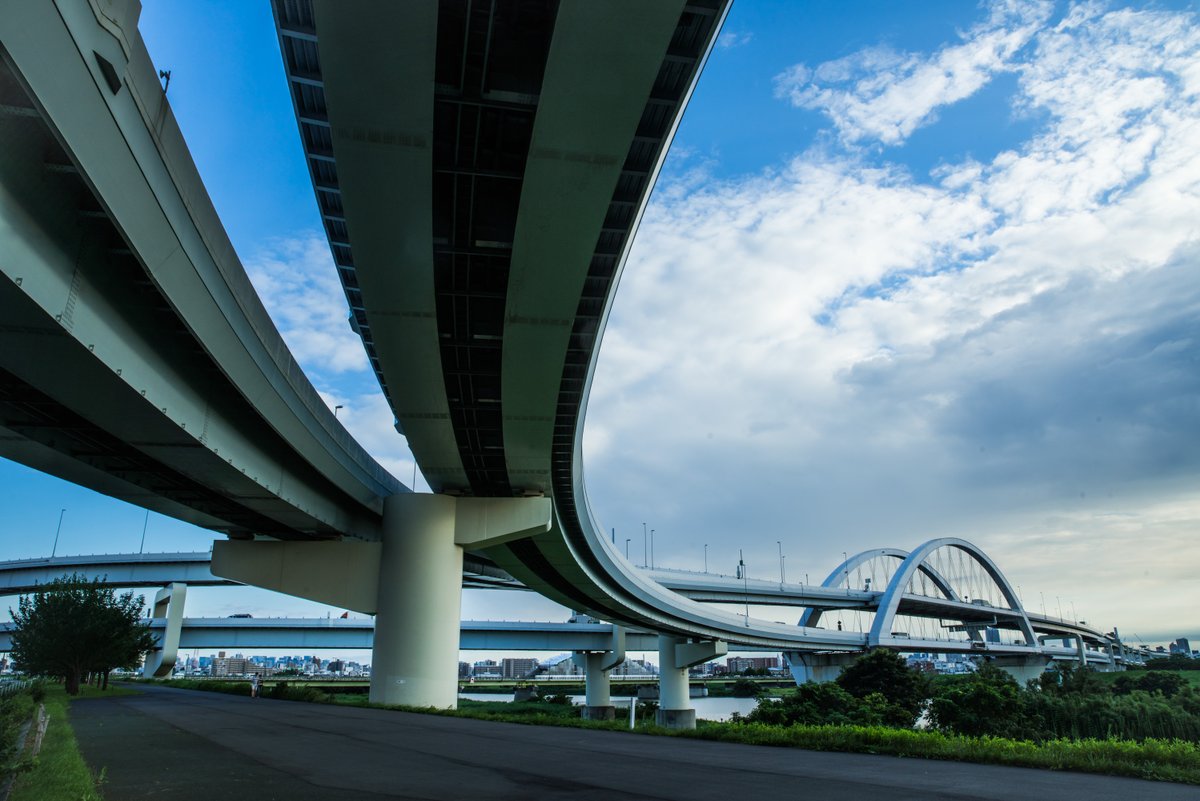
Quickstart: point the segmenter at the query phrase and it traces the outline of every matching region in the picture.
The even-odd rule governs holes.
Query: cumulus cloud
[[[869,48],[841,59],[825,62],[813,68],[800,63],[775,77],[776,94],[800,108],[820,111],[829,115],[844,142],[877,140],[885,145],[899,145],[918,128],[935,121],[937,109],[969,97],[990,82],[995,75],[1013,69],[1014,59],[1047,21],[1054,5],[1046,0],[1005,0],[993,3],[988,18],[962,34],[960,43],[945,46],[933,54],[903,53],[884,46]]]
[[[368,363],[360,338],[351,331],[347,321],[348,310],[327,243],[318,233],[309,232],[294,237],[271,240],[245,261],[247,273],[297,361],[311,374],[340,373],[368,370]]]
[[[1092,576],[1120,574],[1128,538],[1163,537],[1144,570],[1163,576],[1173,551],[1193,565],[1198,554],[1183,533],[1198,513],[1193,491],[1200,468],[1200,241],[1200,70],[1200,27],[1194,14],[1076,4],[1052,24],[1044,4],[999,4],[957,44],[927,56],[867,50],[819,68],[794,87],[827,116],[848,146],[810,151],[767,173],[657,194],[638,235],[602,349],[590,405],[585,453],[591,498],[603,525],[637,537],[646,518],[681,566],[699,567],[705,541],[713,568],[733,564],[741,547],[757,572],[770,573],[780,539],[792,570],[806,570],[816,579],[848,550],[915,543],[940,534],[978,539],[1027,590],[1074,592],[1082,611]],[[869,136],[893,144],[1001,69],[1017,75],[1015,106],[1039,119],[1033,134],[990,160],[943,164],[927,179],[852,146]],[[1174,601],[1200,604],[1200,584],[1192,581]]]
[[[310,376],[328,407],[336,410],[338,420],[381,465],[407,485],[414,483],[414,459],[405,439],[395,431],[393,414],[377,384],[360,340],[347,323],[348,309],[325,239],[316,231],[270,241],[245,262],[247,270],[266,307],[296,359]],[[416,472],[416,484],[423,480]]]
[[[749,44],[753,38],[753,32],[731,32],[722,33],[718,40],[718,46],[723,49],[731,49],[743,46]]]

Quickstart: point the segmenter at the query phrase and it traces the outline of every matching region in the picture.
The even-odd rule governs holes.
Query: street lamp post
[[[654,567],[654,536],[655,530],[651,529],[649,533],[650,561],[650,566],[652,570]]]
[[[334,409],[334,413],[335,419],[336,419],[338,415],[338,411],[342,408],[344,408],[344,405],[338,404],[340,405],[335,405]]]
[[[629,546],[632,538],[625,538],[625,556],[628,561],[629,558]]]
[[[781,589],[785,582],[784,571],[784,557],[782,551],[782,546],[781,541],[777,541],[779,555],[780,569],[780,581]]]
[[[644,567],[648,566],[649,562],[648,551],[648,534],[646,524],[647,523],[643,522],[643,543],[644,547],[643,566]]]
[[[62,521],[65,514],[65,508],[60,509],[60,516],[56,530],[56,533],[51,556],[54,557],[56,553],[57,544],[61,530]]]
[[[708,545],[704,544],[703,548],[704,552],[704,571],[707,575],[708,570],[707,567],[707,553]]]

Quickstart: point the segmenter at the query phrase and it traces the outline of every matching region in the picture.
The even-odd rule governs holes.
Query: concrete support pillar
[[[457,498],[445,495],[402,493],[385,499],[380,542],[320,542],[218,541],[214,545],[211,567],[213,575],[376,616],[370,696],[372,702],[443,708],[456,707],[462,562],[464,549],[483,549],[549,531],[553,507],[549,498]]]
[[[165,677],[170,675],[176,662],[181,633],[187,587],[185,583],[174,582],[161,590],[156,594],[150,616],[155,619],[165,618],[166,624],[159,644],[160,648],[147,654],[143,670],[143,677]]]
[[[611,652],[595,652],[575,654],[576,663],[581,665],[585,672],[586,691],[585,704],[582,710],[582,718],[589,720],[614,720],[616,711],[611,701],[611,693],[610,686]]]
[[[1019,685],[1024,685],[1030,681],[1039,678],[1044,672],[1051,660],[1049,656],[1038,656],[997,656],[992,659],[993,664],[1013,677]]]
[[[784,656],[789,665],[792,674],[798,686],[808,682],[825,683],[835,680],[846,666],[850,664],[858,657],[857,653],[784,652]]]
[[[594,720],[611,720],[615,718],[616,710],[611,701],[611,692],[610,671],[625,660],[625,629],[620,626],[614,626],[611,650],[596,652],[576,652],[572,660],[585,671],[586,692],[585,705],[582,711],[582,718]]]
[[[370,702],[455,709],[457,701],[457,672],[463,550],[455,541],[456,498],[440,495],[399,494],[386,499],[384,505],[370,693]]]
[[[1080,668],[1087,667],[1087,659],[1086,646],[1082,636],[1076,636],[1075,641],[1077,649],[1077,654]]]
[[[675,667],[675,649],[686,642],[682,639],[665,636],[659,636],[659,706],[656,723],[669,728],[695,728],[695,712],[690,703],[687,669]]]
[[[720,641],[691,642],[675,637],[659,635],[659,709],[656,716],[656,724],[669,728],[695,728],[695,711],[690,702],[688,668],[727,653],[727,644]]]

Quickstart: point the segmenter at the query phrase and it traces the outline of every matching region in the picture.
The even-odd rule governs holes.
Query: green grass
[[[878,726],[777,726],[699,721],[696,730],[669,730],[641,721],[634,731],[641,734],[679,737],[762,746],[799,748],[807,750],[861,753],[1084,772],[1200,785],[1200,746],[1184,741],[1147,740],[1140,743],[1126,740],[1053,740],[1041,743],[990,737],[972,737]],[[629,731],[626,720],[602,722],[581,720],[575,708],[534,703],[520,704],[461,701],[458,710],[398,707],[404,711],[514,723],[622,731]],[[507,711],[500,707],[526,707]]]
[[[74,801],[101,801],[102,797],[97,788],[97,781],[81,756],[68,717],[69,698],[60,684],[47,684],[44,702],[49,718],[49,723],[41,749],[30,771],[19,776],[14,786],[10,801],[51,801],[59,799]],[[136,690],[111,686],[105,691],[84,685],[76,698],[108,697],[137,694]]]

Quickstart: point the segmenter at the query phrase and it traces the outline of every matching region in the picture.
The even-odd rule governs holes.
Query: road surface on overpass
[[[180,801],[257,797],[269,786],[274,797],[298,801],[321,801],[343,795],[364,801],[376,799],[568,799],[575,801],[638,799],[695,801],[779,797],[815,797],[832,801],[886,798],[890,801],[934,801],[954,799],[1086,798],[1090,801],[1126,801],[1138,798],[1172,801],[1196,798],[1196,788],[1120,778],[868,755],[822,753],[587,730],[569,730],[384,711],[227,696],[222,694],[151,688],[145,694],[73,702],[71,715],[82,753],[93,770],[105,770],[105,798],[111,801],[162,797]]]

